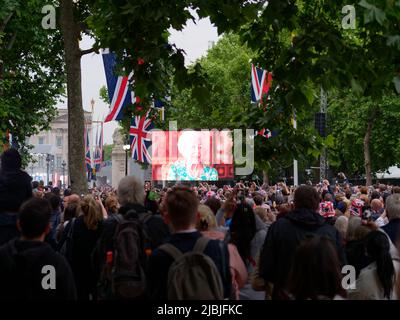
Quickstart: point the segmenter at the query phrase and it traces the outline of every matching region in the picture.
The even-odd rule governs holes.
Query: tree
[[[313,118],[308,113],[296,115],[301,130],[296,131],[290,136],[286,133],[293,131],[293,125],[290,117],[284,117],[279,111],[271,116],[275,123],[267,127],[265,121],[273,111],[267,102],[266,110],[250,102],[250,61],[255,56],[254,52],[240,42],[239,36],[234,34],[225,34],[212,49],[210,49],[206,57],[201,58],[198,62],[202,71],[207,74],[210,88],[208,104],[204,105],[190,95],[190,88],[181,91],[175,86],[173,90],[172,105],[167,111],[167,118],[171,120],[177,120],[179,128],[190,128],[245,129],[252,128],[257,130],[267,128],[279,132],[277,136],[267,140],[261,136],[255,137],[255,163],[258,170],[263,171],[264,181],[268,179],[268,175],[277,177],[281,171],[293,164],[293,157],[309,161],[318,156],[318,149],[322,142],[317,137],[312,125]]]
[[[114,146],[112,143],[111,145],[105,144],[103,148],[104,150],[104,160],[102,161],[109,161],[111,160],[111,156],[112,150]]]
[[[270,0],[256,19],[240,30],[242,40],[259,53],[256,61],[274,71],[274,89],[271,94],[271,110],[276,109],[289,116],[295,112],[304,116],[314,110],[317,93],[321,87],[328,92],[336,90],[348,90],[359,99],[363,96],[369,96],[374,106],[368,116],[370,120],[364,124],[364,162],[368,178],[372,172],[369,147],[375,119],[380,115],[375,106],[386,92],[400,91],[399,60],[400,38],[397,34],[400,20],[400,6],[393,1],[361,1],[357,4],[356,29],[344,30],[341,24],[341,10],[347,3],[343,1],[334,1]],[[270,127],[275,121],[274,112],[266,114],[265,124]],[[287,131],[288,137],[294,132]]]
[[[60,34],[57,30],[46,30],[42,28],[41,21],[43,16],[40,12],[46,1],[38,0],[6,0],[0,9],[0,129],[2,142],[5,143],[5,134],[7,130],[12,134],[13,142],[26,159],[29,147],[26,143],[26,137],[47,129],[56,115],[55,105],[64,88],[64,67]]]
[[[83,55],[94,52],[93,48],[85,50],[81,50],[79,46],[79,41],[82,33],[91,34],[85,22],[89,12],[88,8],[84,1],[60,0],[60,28],[63,38],[64,52],[67,80],[68,108],[68,161],[71,185],[73,192],[80,194],[87,192],[87,183],[85,175],[85,165],[84,160],[85,156],[84,135],[84,113],[82,103],[81,72],[80,60]]]
[[[332,101],[328,108],[328,119],[329,129],[335,140],[334,147],[329,149],[329,160],[332,167],[339,171],[343,171],[349,176],[360,175],[364,170],[368,186],[372,184],[372,175],[380,171],[385,171],[391,166],[400,164],[400,143],[399,145],[400,130],[397,125],[400,120],[400,99],[394,94],[383,95],[382,99],[377,101],[370,98],[358,98],[352,95],[348,92],[341,92],[332,96]]]

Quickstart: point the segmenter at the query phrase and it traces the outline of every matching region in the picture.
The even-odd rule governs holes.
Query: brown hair
[[[235,200],[233,199],[235,198],[231,198],[227,200],[226,200],[222,206],[225,212],[225,217],[232,217],[233,214],[235,210],[237,205]]]
[[[118,201],[116,196],[110,195],[110,197],[109,195],[105,201],[105,207],[107,210],[108,211],[112,213],[117,213],[118,211]]]
[[[320,201],[320,197],[318,193],[315,189],[314,187],[305,185],[306,186],[300,186],[300,187],[296,189],[294,196],[294,204],[296,209],[304,208],[316,211],[318,209]]]
[[[81,201],[81,209],[84,216],[84,222],[88,229],[91,230],[96,230],[98,226],[99,222],[103,220],[103,216],[101,207],[100,206],[94,199],[91,195],[86,195]]]
[[[289,278],[289,289],[296,299],[300,300],[309,299],[317,299],[321,296],[333,299],[336,294],[346,297],[346,292],[342,287],[341,282],[342,276],[341,276],[339,259],[335,248],[331,240],[323,236],[313,236],[304,239],[296,249]]]
[[[360,189],[360,193],[366,195],[368,194],[368,188],[366,186],[362,186]]]
[[[174,227],[183,228],[188,227],[191,223],[196,224],[196,218],[199,202],[195,193],[189,188],[185,186],[177,186],[167,193],[165,200],[165,206],[171,221],[171,223]]]

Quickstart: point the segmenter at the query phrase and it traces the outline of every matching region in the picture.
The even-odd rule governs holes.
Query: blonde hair
[[[349,241],[356,240],[356,231],[358,227],[362,225],[361,217],[351,216],[350,217],[348,220],[348,225],[346,235],[346,241]]]
[[[91,195],[87,195],[82,199],[80,204],[82,213],[83,213],[84,218],[84,222],[88,229],[91,230],[96,230],[98,226],[99,222],[103,220],[103,216],[101,207],[95,200]]]
[[[346,237],[348,226],[348,219],[346,216],[342,215],[337,218],[334,227],[338,230],[341,235],[343,239],[346,239]]]
[[[214,214],[211,209],[207,205],[201,204],[198,207],[198,209],[199,217],[196,224],[196,229],[200,231],[207,231],[211,229],[213,229],[217,227],[217,223],[216,218]]]

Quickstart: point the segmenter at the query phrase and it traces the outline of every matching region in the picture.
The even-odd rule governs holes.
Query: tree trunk
[[[374,123],[375,117],[376,112],[374,111],[368,121],[367,125],[367,129],[365,134],[363,143],[364,153],[364,162],[366,178],[366,185],[371,187],[372,183],[371,162],[370,147],[370,140]]]
[[[82,105],[81,76],[81,67],[80,63],[81,57],[81,52],[79,46],[79,39],[80,31],[78,25],[74,19],[73,8],[73,0],[60,0],[60,24],[64,42],[64,54],[66,66],[67,78],[68,114],[68,157],[69,179],[73,192],[79,194],[83,194],[87,192],[87,184],[85,172],[84,122],[84,113]]]

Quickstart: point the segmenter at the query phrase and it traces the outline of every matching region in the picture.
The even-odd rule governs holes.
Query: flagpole
[[[295,158],[293,162],[294,178],[294,186],[298,186],[298,162]],[[297,124],[296,115],[294,111],[294,118],[293,125],[294,129],[297,129]]]

